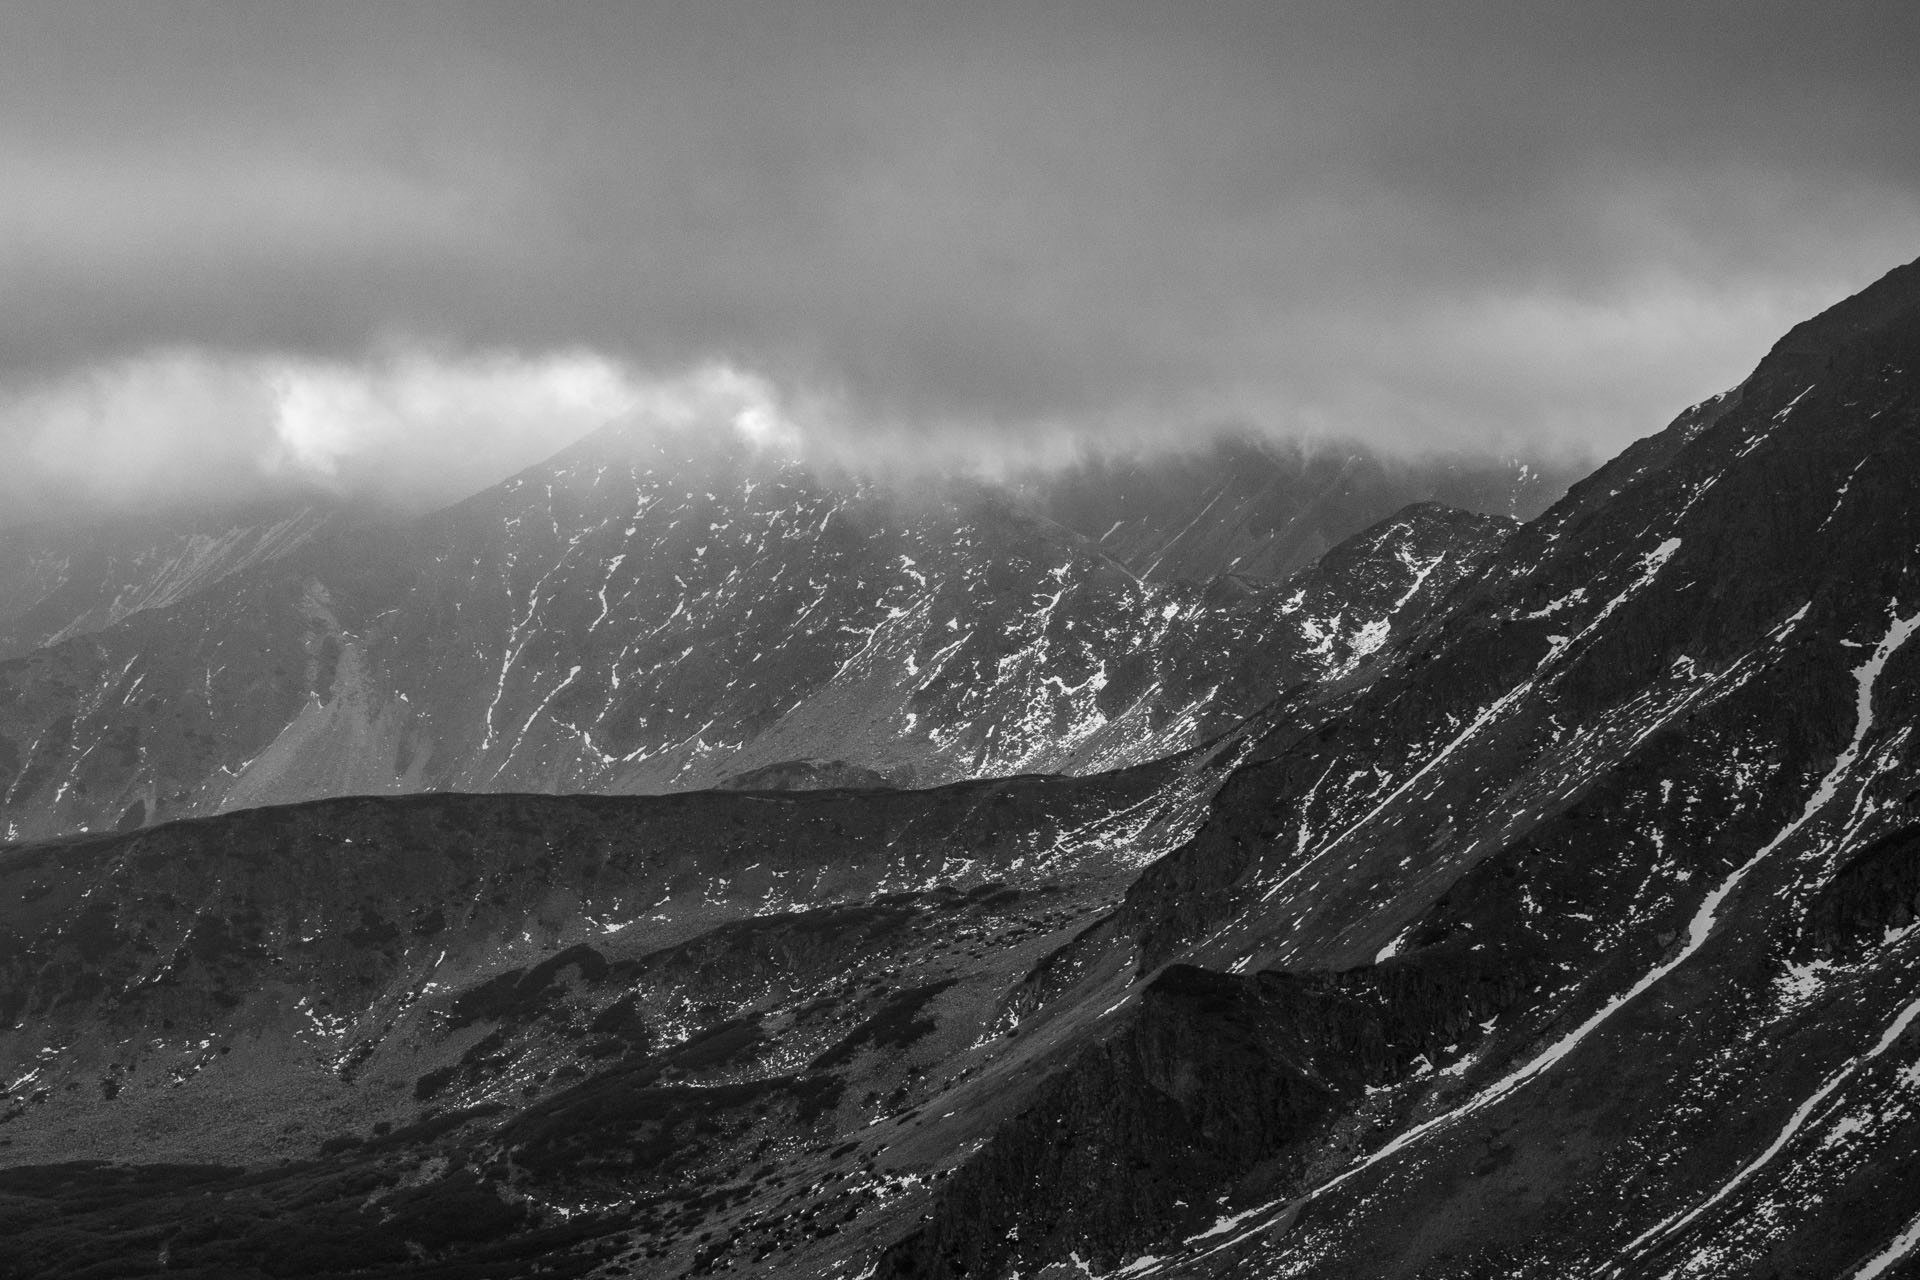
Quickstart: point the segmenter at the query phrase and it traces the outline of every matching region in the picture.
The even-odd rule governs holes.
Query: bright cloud
[[[758,445],[797,448],[801,431],[769,380],[724,364],[706,364],[663,376],[648,375],[595,353],[456,355],[412,351],[357,363],[277,356],[229,356],[175,349],[118,361],[0,392],[0,434],[17,443],[15,464],[0,481],[11,519],[57,516],[72,503],[136,509],[193,500],[211,502],[302,490],[414,509],[458,499],[608,423],[671,429],[731,429]]]

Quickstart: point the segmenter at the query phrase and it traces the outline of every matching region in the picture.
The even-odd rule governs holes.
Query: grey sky
[[[0,8],[0,473],[0,494],[20,508],[57,489],[109,502],[265,481],[287,452],[249,390],[292,367],[388,381],[428,360],[493,371],[550,358],[603,358],[643,385],[718,364],[767,381],[813,432],[960,451],[1054,437],[1181,438],[1219,422],[1392,446],[1610,451],[1741,376],[1785,326],[1920,253],[1920,5],[1477,5],[725,3],[93,4],[66,2]],[[522,419],[466,429],[452,409],[359,435],[360,461],[388,487],[450,485],[537,456],[583,423],[532,398]],[[177,407],[150,377],[163,364],[198,389]],[[148,461],[123,475],[106,456],[132,431]]]

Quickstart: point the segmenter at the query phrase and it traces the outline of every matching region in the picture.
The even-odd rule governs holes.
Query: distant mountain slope
[[[909,495],[865,479],[832,479],[733,441],[607,431],[496,488],[422,521],[340,531],[177,601],[0,664],[0,832],[20,838],[328,795],[428,789],[641,792],[687,789],[804,758],[838,761],[900,783],[1122,766],[1184,749],[1222,730],[1289,687],[1342,674],[1479,565],[1511,525],[1430,505],[1410,509],[1351,539],[1322,566],[1285,583],[1242,577],[1144,583],[1086,540],[985,488]]]
[[[134,613],[173,605],[213,586],[236,573],[277,560],[340,525],[337,513],[305,506],[288,510],[213,514],[185,519],[148,518],[101,525],[33,526],[0,531],[0,658],[12,657],[71,637],[99,631]]]
[[[1425,501],[1524,521],[1539,514],[1585,472],[1585,468],[1534,461],[1439,457],[1412,463],[1354,448],[1309,451],[1295,445],[1229,436],[1188,453],[1094,458],[1015,483],[1015,488],[1035,510],[1092,540],[1132,572],[1151,581],[1195,582],[1226,573],[1278,579],[1309,566],[1328,550],[1391,510]]]

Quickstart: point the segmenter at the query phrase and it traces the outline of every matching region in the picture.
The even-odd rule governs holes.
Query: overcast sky
[[[1630,4],[938,3],[209,3],[9,3],[0,8],[0,494],[11,514],[242,494],[297,478],[419,501],[455,496],[613,416],[741,417],[872,450],[955,456],[1058,439],[1183,440],[1220,425],[1397,447],[1610,452],[1744,375],[1785,327],[1920,253],[1920,4]]]

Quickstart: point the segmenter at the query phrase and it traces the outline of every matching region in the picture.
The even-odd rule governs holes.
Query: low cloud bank
[[[0,439],[14,463],[0,472],[0,497],[9,523],[119,512],[161,511],[309,495],[418,511],[461,498],[612,422],[677,429],[728,428],[757,443],[794,445],[798,438],[775,389],[765,380],[717,363],[651,378],[594,353],[456,355],[414,351],[354,363],[288,356],[240,356],[172,349],[0,389]]]
[[[812,446],[930,466],[984,468],[1079,448],[1174,448],[1222,429],[1407,452],[1610,453],[1745,374],[1784,328],[1920,252],[1920,78],[1912,74],[1920,5],[1853,5],[1842,16],[1779,0],[1589,6],[1549,14],[1524,4],[1326,6],[1121,0],[920,6],[865,0],[788,5],[581,0],[557,10],[500,0],[205,7],[157,0],[137,6],[14,5],[0,24],[0,495],[34,507],[176,501],[304,483],[426,504],[512,468],[608,415],[649,412],[725,370],[768,422],[791,418]]]

